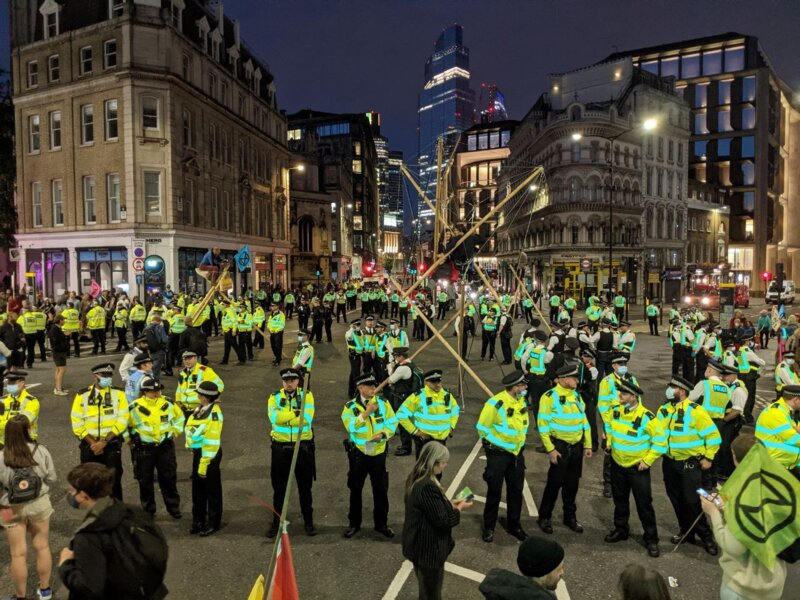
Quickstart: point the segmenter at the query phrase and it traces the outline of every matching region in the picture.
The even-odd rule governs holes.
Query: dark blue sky
[[[800,2],[789,0],[717,1],[695,0],[545,0],[227,0],[225,14],[242,22],[242,37],[269,64],[276,75],[279,105],[290,112],[307,107],[334,112],[379,111],[382,115],[383,130],[392,147],[413,155],[416,151],[416,120],[417,94],[423,82],[423,65],[441,29],[456,21],[464,25],[464,40],[470,50],[473,88],[477,90],[481,82],[495,82],[505,94],[511,117],[520,119],[542,91],[546,74],[575,68],[595,62],[617,49],[622,50],[731,31],[757,35],[779,75],[800,92]],[[8,0],[0,0],[0,66],[8,67]]]

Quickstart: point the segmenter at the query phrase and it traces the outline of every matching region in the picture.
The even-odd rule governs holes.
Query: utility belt
[[[281,442],[273,440],[272,443],[272,450],[279,450],[283,451],[288,450],[293,450],[296,442]],[[315,447],[314,439],[310,440],[302,440],[300,443],[300,451],[314,451]]]
[[[106,450],[110,450],[113,451],[121,449],[121,439],[117,437],[110,441],[106,445]],[[84,440],[81,440],[80,445],[81,447],[88,448],[90,447],[90,444]],[[98,439],[99,442],[103,440]]]
[[[146,452],[155,450],[161,447],[164,447],[174,443],[172,436],[171,435],[166,437],[160,442],[144,442],[136,436],[133,440],[134,442],[134,449],[137,451],[142,451]]]
[[[500,455],[506,455],[504,454],[514,455],[510,451],[495,445],[488,441],[484,438],[482,438],[482,445],[486,453],[492,453]],[[521,455],[525,448],[525,443],[520,448],[520,450],[517,456]]]
[[[583,448],[584,443],[582,439],[574,443],[570,443],[553,436],[551,435],[551,440],[555,446],[556,442],[557,443],[562,445],[570,449],[579,447]]]
[[[384,446],[384,451],[374,455],[368,455],[361,451],[355,443],[350,438],[343,439],[343,445],[346,454],[349,460],[354,461],[372,459],[374,459],[386,454],[388,448],[388,444]]]
[[[677,464],[682,465],[684,470],[689,470],[700,469],[700,457],[690,457],[686,459],[681,460],[675,459],[665,455],[664,459],[665,458]]]

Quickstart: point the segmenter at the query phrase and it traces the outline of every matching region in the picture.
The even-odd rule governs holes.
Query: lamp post
[[[290,214],[290,221],[288,229],[289,242],[291,243],[291,217],[292,207],[294,206],[294,212],[296,216],[296,206],[290,187],[290,176],[292,170],[297,170],[302,173],[305,169],[305,164],[299,163],[294,166],[285,168],[286,176],[286,181],[285,185],[286,195],[289,204]],[[293,266],[290,261],[291,259],[291,247],[288,252],[286,269],[287,271],[287,286],[291,286],[291,270]],[[274,270],[274,259],[273,262],[273,271],[271,274],[271,278],[273,282],[277,282],[277,274]],[[280,216],[285,219],[285,214]],[[271,231],[266,233],[271,235]]]
[[[613,232],[613,217],[614,193],[615,189],[613,176],[614,174],[614,142],[619,138],[637,129],[636,127],[629,127],[612,136],[597,136],[610,142],[608,161],[608,168],[610,179],[608,242],[608,291],[610,296],[613,273],[613,245],[614,241]],[[647,118],[641,124],[641,129],[645,131],[653,131],[658,125],[658,121],[654,118]],[[573,141],[579,141],[583,137],[581,133],[573,133],[572,136]]]

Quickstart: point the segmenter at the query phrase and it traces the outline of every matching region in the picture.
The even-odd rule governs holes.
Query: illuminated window
[[[745,236],[745,240],[752,241],[754,237],[754,223],[753,219],[746,219],[745,222],[744,228]]]
[[[489,138],[489,144],[490,148],[498,148],[500,145],[500,132],[491,132]]]
[[[477,136],[474,134],[468,136],[467,141],[467,150],[470,151],[475,151],[477,148]]]
[[[718,82],[718,105],[726,105],[731,103],[731,84],[733,80],[729,79],[730,80],[722,80]]]
[[[738,46],[725,49],[725,71],[730,72],[743,70],[745,67],[745,51],[744,46]]]
[[[291,141],[294,140],[301,140],[302,138],[302,130],[300,129],[291,129],[287,131],[287,139]]]
[[[755,128],[756,122],[756,113],[755,108],[747,107],[742,109],[741,113],[742,119],[742,129],[747,130]]]
[[[754,185],[755,180],[755,176],[754,163],[752,162],[746,161],[741,164],[742,176],[742,185]]]
[[[700,76],[700,54],[689,54],[681,57],[681,77],[684,79]]]
[[[661,60],[661,77],[672,77],[679,78],[679,57],[673,57],[671,58],[665,58]]]
[[[756,93],[756,76],[747,76],[742,79],[742,101],[747,102],[751,102],[755,101]]]
[[[360,157],[362,155],[362,151],[361,142],[359,141],[354,141],[353,144],[353,154]]]
[[[702,83],[695,86],[694,108],[702,108],[707,106],[708,88],[709,83]]]
[[[742,195],[742,210],[745,212],[750,213],[754,212],[755,196],[754,192],[744,192]]]
[[[483,133],[478,136],[478,149],[480,150],[484,150],[488,149],[488,135],[487,133]]]
[[[708,51],[703,53],[703,75],[710,75],[717,74],[722,72],[722,50],[715,50],[713,51]]]
[[[362,169],[362,161],[359,159],[353,159],[352,162],[352,169],[354,174],[360,174],[363,172]]]
[[[709,133],[707,126],[707,117],[706,113],[697,113],[694,117],[694,127],[693,134],[705,134]]]
[[[725,110],[723,111],[719,111],[717,117],[717,131],[722,132],[732,131],[731,120],[731,115],[730,110]]]
[[[732,269],[743,270],[751,270],[753,267],[753,248],[728,248],[728,261],[731,265]],[[751,235],[752,233],[752,220],[751,222]]]
[[[746,136],[741,138],[741,158],[754,158],[755,152],[755,141],[753,136]]]

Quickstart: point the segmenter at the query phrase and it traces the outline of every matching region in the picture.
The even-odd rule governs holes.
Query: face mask
[[[66,498],[68,503],[71,507],[75,509],[80,509],[81,507],[74,494],[68,493]]]
[[[787,365],[792,365],[795,363],[795,359],[786,358],[785,361]]]
[[[673,388],[669,386],[666,390],[665,395],[667,399],[671,401],[675,399],[675,392]]]
[[[622,376],[626,375],[628,372],[628,367],[623,365],[623,366],[618,367],[617,373]]]
[[[14,395],[18,394],[20,390],[18,385],[16,384],[8,384],[6,387],[8,393],[12,395]]]
[[[99,380],[99,387],[103,389],[105,389],[111,386],[112,382],[112,378],[110,377],[101,377]]]
[[[303,338],[304,340],[303,336],[298,336],[298,343],[301,344],[303,343]]]
[[[520,399],[525,398],[527,395],[527,389],[523,390],[521,390],[521,391],[517,393],[517,398]]]

